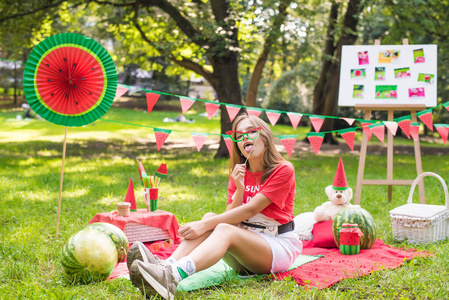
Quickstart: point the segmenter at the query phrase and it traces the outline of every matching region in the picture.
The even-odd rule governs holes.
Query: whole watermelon
[[[118,227],[112,224],[103,222],[91,223],[87,228],[90,228],[98,230],[108,235],[116,246],[118,258],[118,263],[119,263],[125,260],[129,247],[129,243],[127,238],[123,231]]]
[[[373,246],[377,236],[377,228],[373,218],[370,213],[366,210],[362,208],[358,207],[348,207],[343,209],[338,213],[333,221],[332,227],[333,229],[333,236],[338,248],[340,245],[340,235],[339,231],[344,223],[357,224],[364,235],[361,237],[360,244],[360,249],[369,249]]]
[[[68,277],[72,282],[87,283],[105,280],[112,272],[117,262],[117,253],[116,246],[108,235],[95,229],[87,228],[73,235],[63,247],[61,263]]]

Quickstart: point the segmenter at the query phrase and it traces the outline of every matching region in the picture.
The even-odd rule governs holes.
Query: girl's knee
[[[206,213],[202,218],[202,220],[208,219],[208,218],[216,216],[217,214],[210,212]]]

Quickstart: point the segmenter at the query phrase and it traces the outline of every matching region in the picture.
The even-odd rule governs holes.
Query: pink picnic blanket
[[[415,257],[425,257],[432,254],[425,251],[418,251],[414,249],[398,249],[385,244],[382,240],[377,239],[373,247],[367,250],[361,250],[359,254],[355,255],[342,255],[337,248],[314,248],[311,240],[303,242],[303,255],[325,255],[319,259],[308,263],[290,271],[279,273],[272,276],[276,280],[281,280],[289,276],[295,280],[299,285],[314,287],[321,289],[331,286],[341,280],[348,278],[363,276],[382,269],[394,269],[402,265],[405,260],[410,260]]]

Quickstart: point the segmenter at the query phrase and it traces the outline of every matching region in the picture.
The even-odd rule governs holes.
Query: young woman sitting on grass
[[[128,264],[132,283],[148,296],[159,294],[166,299],[172,299],[176,291],[177,284],[188,276],[212,266],[222,259],[239,274],[262,274],[283,272],[290,267],[302,250],[302,243],[294,232],[293,213],[295,194],[295,176],[293,166],[282,157],[275,147],[272,132],[266,123],[258,117],[244,114],[237,117],[233,123],[232,130],[226,133],[233,139],[233,149],[229,165],[230,174],[226,212],[219,214],[208,213],[201,220],[185,224],[179,230],[179,234],[185,238],[167,261],[162,261],[152,255],[142,243],[136,242],[130,249],[128,256]]]

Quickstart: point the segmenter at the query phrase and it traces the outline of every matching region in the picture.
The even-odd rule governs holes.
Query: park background
[[[96,213],[113,210],[124,198],[130,177],[135,181],[136,198],[141,193],[135,159],[139,158],[148,170],[156,169],[161,162],[167,163],[170,178],[161,183],[160,208],[175,213],[180,224],[198,219],[208,211],[223,212],[227,184],[227,148],[218,138],[210,137],[199,153],[189,132],[222,133],[230,127],[230,119],[222,105],[219,116],[209,119],[203,116],[205,107],[196,103],[186,115],[193,123],[164,123],[163,118],[176,118],[181,112],[178,95],[239,105],[339,117],[362,118],[361,112],[337,106],[340,55],[342,45],[371,45],[379,38],[382,44],[401,44],[403,38],[408,38],[410,44],[438,44],[438,104],[447,102],[448,20],[449,3],[441,1],[159,1],[1,1],[0,6],[0,123],[1,212],[0,289],[5,298],[86,298],[90,299],[139,298],[141,293],[124,279],[84,286],[66,284],[59,264],[62,246],[72,234],[83,228]],[[54,239],[64,128],[39,119],[33,114],[27,119],[21,82],[24,64],[33,47],[48,36],[62,32],[76,32],[97,40],[109,51],[117,67],[120,82],[131,87],[127,94],[113,103],[112,107],[103,118],[85,127],[69,128],[60,231],[60,238]],[[387,201],[387,187],[363,187],[361,206],[372,213],[379,227],[379,237],[389,244],[430,250],[438,255],[425,259],[415,259],[396,270],[385,270],[363,278],[343,281],[326,290],[306,290],[289,281],[276,282],[255,280],[249,284],[230,280],[220,287],[182,295],[186,298],[250,299],[297,298],[423,298],[440,299],[449,293],[449,288],[443,279],[448,267],[448,242],[417,246],[393,241],[388,211],[405,203],[410,187],[394,187],[392,203]],[[339,136],[328,134],[318,157],[305,141],[298,141],[290,160],[296,168],[297,190],[295,214],[312,210],[326,200],[323,188],[332,183],[339,156],[343,157],[349,185],[355,187],[361,131],[358,131],[355,150],[351,151]],[[436,133],[421,125],[422,168],[448,178],[447,147]],[[412,143],[399,131],[395,140],[395,178],[408,178],[416,176]],[[386,148],[373,137],[368,150],[367,177],[384,179],[386,172]],[[306,118],[295,131],[284,114],[273,129],[274,134],[297,134],[305,136],[311,129]],[[444,201],[439,183],[425,179],[427,203],[442,205]],[[159,152],[156,148],[152,126],[175,130]],[[163,92],[152,113],[148,115],[143,88]],[[434,122],[448,124],[449,112],[440,107],[432,111]],[[345,125],[342,120],[326,119],[322,131],[338,129]],[[137,126],[115,123],[106,120],[129,122]],[[386,115],[377,113],[375,119],[386,120]],[[289,157],[278,142],[284,157]],[[144,208],[143,201],[138,201],[139,208]]]

